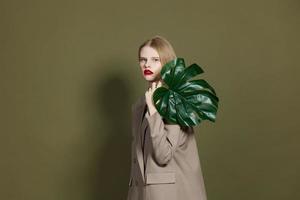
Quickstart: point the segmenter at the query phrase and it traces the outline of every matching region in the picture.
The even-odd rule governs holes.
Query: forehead
[[[141,49],[140,53],[140,57],[159,57],[159,55],[157,51],[153,48],[149,46],[145,46]]]

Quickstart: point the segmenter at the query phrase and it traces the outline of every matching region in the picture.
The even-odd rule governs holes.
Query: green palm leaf
[[[204,72],[199,65],[195,63],[185,68],[185,63],[183,58],[177,58],[170,61],[163,66],[161,72],[161,76],[163,80],[163,85],[155,90],[153,97],[153,101],[156,108],[160,115],[170,122],[185,126],[193,126],[197,125],[204,120],[215,122],[218,106],[219,99],[216,95],[214,88],[208,84],[205,80],[201,79],[189,80],[192,78]]]

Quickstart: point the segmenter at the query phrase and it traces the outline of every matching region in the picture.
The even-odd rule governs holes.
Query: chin
[[[149,76],[144,76],[145,80],[151,82],[155,81],[155,77]]]

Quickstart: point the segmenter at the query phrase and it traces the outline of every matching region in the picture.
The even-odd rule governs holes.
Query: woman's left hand
[[[149,88],[145,93],[145,97],[148,108],[150,115],[155,114],[153,113],[157,112],[157,110],[155,106],[154,105],[153,99],[152,99],[154,91],[159,87],[161,87],[162,84],[161,81],[157,81],[159,82],[152,82],[151,88],[150,86]]]

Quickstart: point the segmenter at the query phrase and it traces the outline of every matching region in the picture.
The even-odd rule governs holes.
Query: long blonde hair
[[[149,46],[153,48],[158,52],[162,66],[169,61],[174,59],[176,58],[176,54],[172,46],[168,40],[161,36],[157,35],[155,35],[155,36],[151,38],[146,40],[145,42],[141,44],[138,50],[138,58],[140,58],[140,53],[141,49],[145,46]]]

